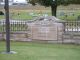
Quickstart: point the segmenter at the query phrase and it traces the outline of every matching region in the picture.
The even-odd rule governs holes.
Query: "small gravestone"
[[[64,12],[60,12],[60,16],[64,16],[66,14]]]
[[[44,16],[36,18],[34,22],[32,22],[29,26],[29,30],[31,31],[31,35],[30,38],[34,40],[59,40],[57,39],[62,40],[63,26],[63,24],[62,23],[58,23],[59,21],[60,20],[53,16],[49,16],[45,17]]]
[[[45,15],[45,17],[49,15],[47,14],[43,14],[44,17]]]
[[[29,15],[33,17],[37,17],[38,15],[34,13],[29,13]]]
[[[29,15],[33,16],[35,14],[33,13],[29,13]]]

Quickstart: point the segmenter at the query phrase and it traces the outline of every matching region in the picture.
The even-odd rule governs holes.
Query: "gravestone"
[[[33,13],[29,13],[29,15],[33,16],[35,14]]]
[[[60,20],[53,16],[49,16],[45,17],[44,16],[36,18],[34,22],[33,22],[28,25],[29,27],[28,28],[31,32],[30,38],[33,40],[62,40],[63,26],[63,24],[58,22],[60,21]]]
[[[60,12],[60,16],[64,16],[66,14],[64,12]]]

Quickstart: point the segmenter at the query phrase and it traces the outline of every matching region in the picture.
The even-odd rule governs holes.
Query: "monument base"
[[[3,52],[0,54],[16,54],[18,52],[12,51],[8,52]]]

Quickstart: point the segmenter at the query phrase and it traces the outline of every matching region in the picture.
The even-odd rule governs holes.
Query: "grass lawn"
[[[21,20],[31,20],[35,18],[35,17],[42,16],[45,14],[49,14],[47,15],[51,16],[51,11],[49,10],[11,10],[10,13],[10,19]],[[80,10],[74,10],[74,13],[73,11],[72,13],[73,10],[57,10],[57,17],[63,20],[77,20],[78,18],[79,15],[80,17]],[[0,19],[5,19],[3,18],[5,17],[0,15]]]
[[[76,45],[64,44],[42,44],[44,43],[40,44],[42,43],[37,43],[23,42],[11,42],[11,50],[15,51],[18,53],[16,54],[0,54],[0,60],[80,60],[80,45]],[[0,40],[0,52],[5,51],[5,42],[1,42]]]
[[[0,19],[4,19],[5,18],[4,15],[0,15]]]

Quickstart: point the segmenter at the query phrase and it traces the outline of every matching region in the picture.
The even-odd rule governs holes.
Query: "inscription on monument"
[[[48,27],[41,27],[38,29],[40,33],[49,33],[50,32],[50,28]]]

